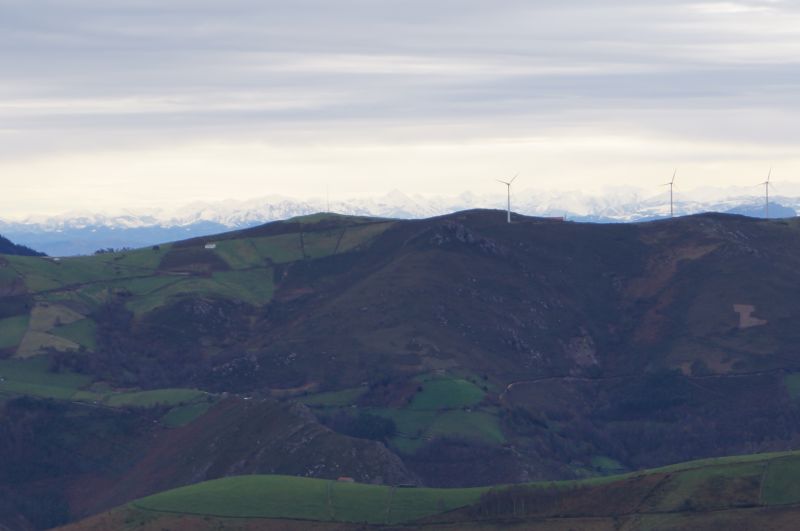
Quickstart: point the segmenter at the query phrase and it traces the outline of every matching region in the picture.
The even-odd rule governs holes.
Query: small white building
[[[206,249],[211,250],[216,249],[216,243],[206,243],[204,247]]]

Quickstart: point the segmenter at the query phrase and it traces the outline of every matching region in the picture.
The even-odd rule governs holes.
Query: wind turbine
[[[771,183],[770,184],[771,174],[772,168],[770,168],[766,182],[761,183],[761,185],[765,186],[765,218],[769,220],[769,191]]]
[[[674,217],[674,205],[673,200],[674,194],[673,196],[675,177],[676,179],[677,170],[675,170],[672,179],[669,183],[665,183],[664,186],[670,186],[670,218]]]
[[[510,181],[506,182],[498,179],[498,183],[499,182],[506,185],[508,194],[507,207],[507,221],[510,225],[511,221],[511,205],[510,196],[511,186],[514,181],[518,176],[517,173]]]

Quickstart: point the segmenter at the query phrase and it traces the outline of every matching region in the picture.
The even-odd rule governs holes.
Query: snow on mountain
[[[19,220],[0,220],[0,232],[18,242],[54,255],[87,254],[99,248],[135,247],[240,228],[327,210],[328,204],[325,198],[296,199],[280,196],[268,196],[245,201],[227,200],[191,203],[173,211],[162,209],[132,210],[113,213],[74,211],[55,216],[34,216]],[[526,189],[514,190],[511,208],[518,213],[537,216],[562,216],[579,221],[630,222],[669,216],[669,195],[665,192],[647,195],[637,188],[615,188],[596,196],[582,191],[547,191]],[[382,196],[335,200],[330,203],[330,211],[346,214],[396,218],[422,218],[473,208],[505,208],[506,194],[483,195],[467,192],[452,197],[428,196],[393,190]],[[759,189],[741,188],[723,190],[704,188],[688,192],[677,190],[675,198],[675,215],[684,215],[710,211],[737,213],[761,217],[765,204],[758,196]],[[771,217],[793,217],[800,208],[800,186],[786,186],[798,195],[778,195],[772,199]]]

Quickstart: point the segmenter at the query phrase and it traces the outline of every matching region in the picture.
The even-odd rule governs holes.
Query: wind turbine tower
[[[510,201],[511,193],[511,185],[519,175],[517,173],[510,181],[506,182],[498,179],[498,183],[499,182],[507,186],[507,223],[511,224],[511,199]]]
[[[674,218],[674,204],[673,200],[674,196],[674,186],[677,170],[675,170],[673,174],[672,180],[663,186],[670,186],[670,218]]]
[[[767,180],[761,184],[765,186],[765,218],[769,220],[769,194],[771,175],[772,168],[770,168],[768,175]]]

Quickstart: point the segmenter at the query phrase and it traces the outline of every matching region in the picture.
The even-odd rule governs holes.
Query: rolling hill
[[[86,531],[112,528],[153,530],[168,529],[390,529],[472,529],[505,528],[547,531],[572,529],[595,530],[677,530],[729,529],[794,530],[800,511],[800,491],[796,476],[800,463],[799,454],[791,452],[702,460],[624,475],[586,480],[461,489],[400,488],[285,476],[243,476],[226,478],[160,493],[65,528],[71,531]]]
[[[795,322],[800,283],[800,224],[795,220],[759,220],[731,215],[709,214],[641,224],[595,225],[517,216],[510,226],[498,211],[468,211],[435,218],[405,221],[330,215],[308,216],[232,232],[129,251],[71,258],[0,256],[0,430],[0,492],[8,493],[0,505],[0,525],[49,527],[164,490],[240,474],[280,474],[331,479],[346,475],[364,483],[458,488],[607,476],[709,457],[795,449],[800,431],[800,331]]]

